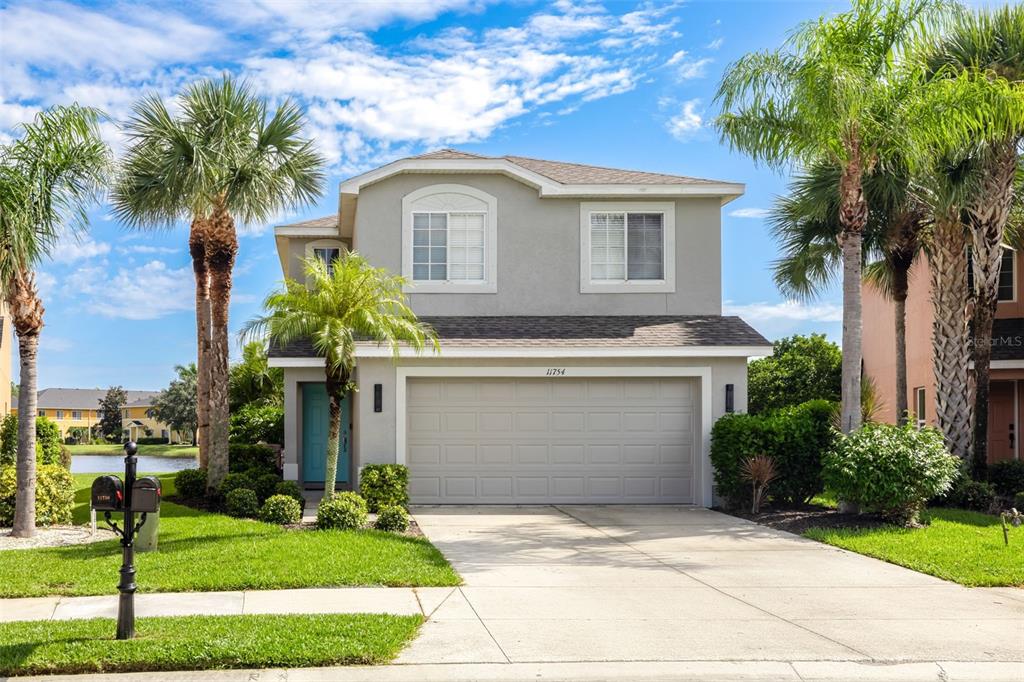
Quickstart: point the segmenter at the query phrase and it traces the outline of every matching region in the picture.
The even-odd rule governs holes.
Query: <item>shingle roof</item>
[[[435,329],[443,347],[453,347],[542,348],[548,347],[607,348],[659,348],[713,346],[771,346],[770,342],[740,318],[732,316],[461,316],[429,317],[420,318]],[[317,355],[309,341],[299,341],[284,347],[272,347],[270,352],[271,357],[313,357]]]
[[[279,226],[282,227],[309,227],[316,228],[320,227],[335,228],[338,226],[338,214],[333,214],[331,215]]]
[[[504,159],[525,169],[544,176],[561,184],[617,184],[638,185],[648,184],[667,185],[716,184],[720,181],[685,176],[619,169],[574,163],[538,159],[512,155],[496,157],[479,155],[452,149],[443,149],[412,157],[418,159]]]
[[[99,403],[107,393],[107,389],[48,388],[39,391],[37,395],[38,409],[98,409]],[[153,391],[130,390],[126,391],[129,406],[149,406],[158,392]]]

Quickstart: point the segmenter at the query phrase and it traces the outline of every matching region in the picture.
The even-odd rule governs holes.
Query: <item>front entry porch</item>
[[[1023,405],[1021,398],[1024,398],[1024,379],[1012,378],[1001,378],[993,371],[990,386],[988,436],[988,460],[989,464],[1010,460],[1021,459],[1020,433]]]
[[[301,383],[302,418],[301,429],[301,482],[304,487],[324,489],[326,458],[329,424],[329,401],[324,382]],[[351,411],[350,406],[350,397],[346,396],[342,403],[341,425],[336,482],[337,489],[351,489],[352,473],[350,446]]]

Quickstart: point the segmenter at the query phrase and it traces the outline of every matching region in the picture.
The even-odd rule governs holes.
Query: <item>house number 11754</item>
[[[566,372],[566,368],[549,368],[545,371],[547,376],[564,376]]]

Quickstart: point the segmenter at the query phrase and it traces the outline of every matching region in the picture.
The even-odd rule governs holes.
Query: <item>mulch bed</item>
[[[892,524],[876,514],[849,514],[841,513],[835,509],[816,505],[808,505],[795,508],[780,508],[766,507],[758,514],[751,514],[749,510],[721,509],[716,510],[779,530],[800,534],[811,528],[874,528]]]

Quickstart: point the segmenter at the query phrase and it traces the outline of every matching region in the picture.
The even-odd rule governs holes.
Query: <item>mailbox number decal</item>
[[[545,371],[547,376],[565,376],[566,372],[566,368],[549,368]]]

